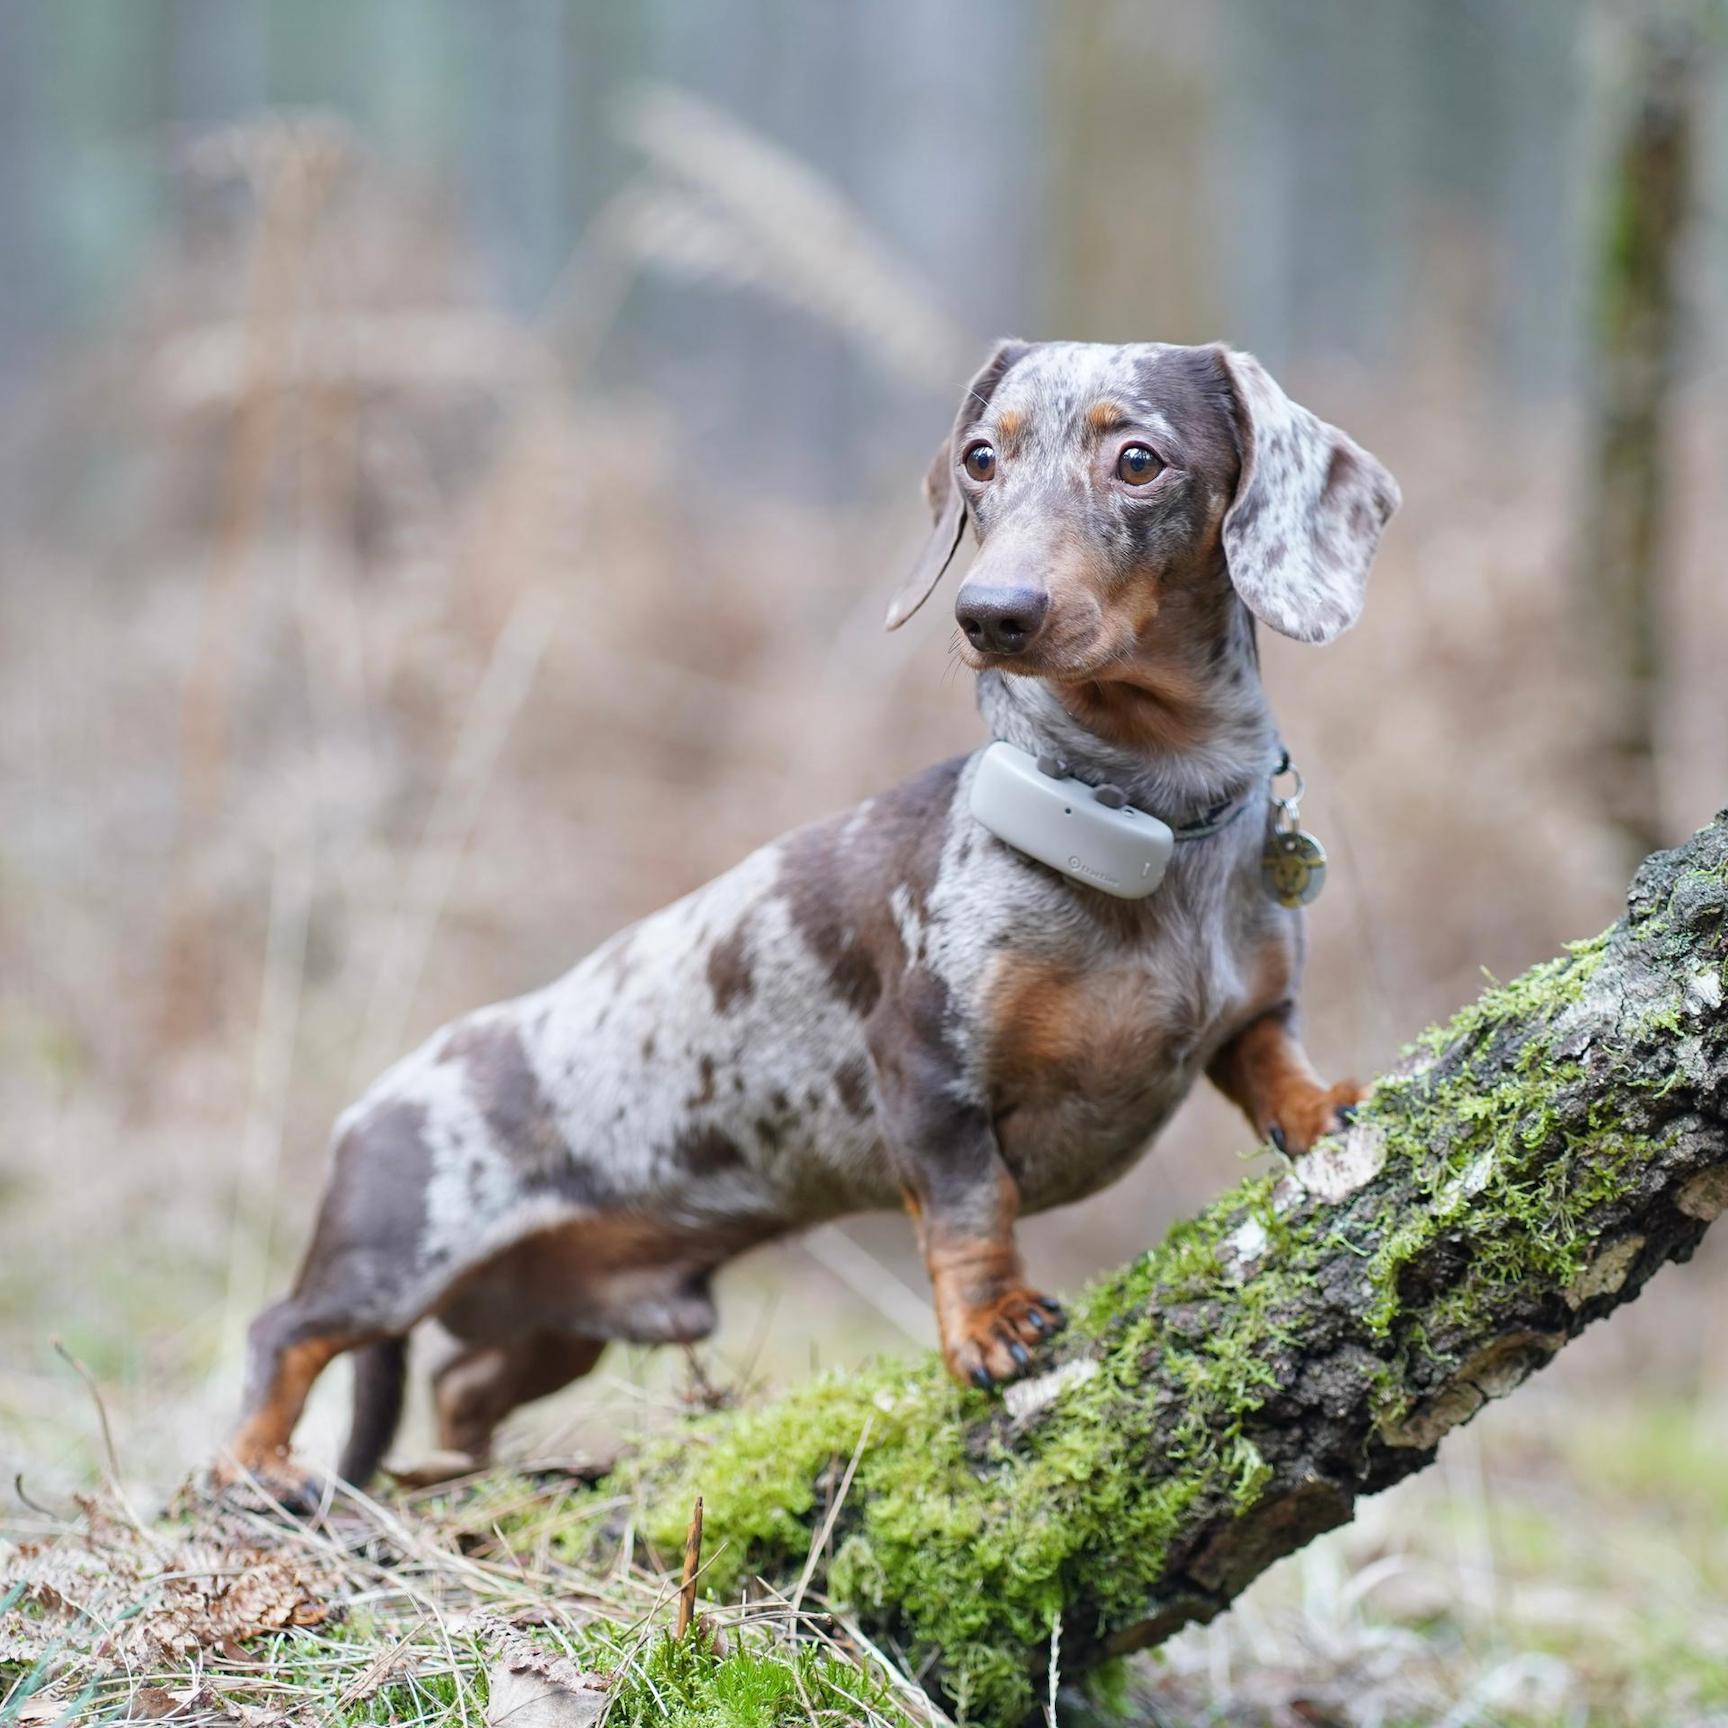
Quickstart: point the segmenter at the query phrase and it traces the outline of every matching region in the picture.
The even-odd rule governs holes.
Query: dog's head
[[[971,521],[980,549],[955,602],[969,664],[1070,681],[1107,677],[1149,643],[1175,598],[1228,584],[1257,617],[1287,636],[1310,642],[1327,641],[1357,620],[1380,531],[1400,500],[1387,469],[1340,431],[1291,401],[1252,356],[1220,347],[1008,342],[1003,342],[970,384],[924,484],[936,525],[924,557],[889,609],[887,627],[896,628],[930,596]]]

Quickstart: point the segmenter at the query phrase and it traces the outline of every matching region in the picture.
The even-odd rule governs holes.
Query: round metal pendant
[[[1325,850],[1313,836],[1301,830],[1275,832],[1268,840],[1262,859],[1262,876],[1268,892],[1279,904],[1292,909],[1316,900],[1324,885],[1327,865]]]

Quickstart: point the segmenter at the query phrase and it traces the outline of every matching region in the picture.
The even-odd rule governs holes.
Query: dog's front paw
[[[1281,1100],[1266,1135],[1280,1151],[1293,1157],[1309,1151],[1318,1139],[1346,1128],[1367,1091],[1351,1079],[1326,1088],[1316,1086],[1289,1093]]]
[[[1021,1286],[1013,1286],[988,1304],[966,1309],[944,1337],[944,1357],[956,1380],[984,1389],[1016,1379],[1033,1368],[1033,1351],[1066,1324],[1066,1315],[1057,1300]]]

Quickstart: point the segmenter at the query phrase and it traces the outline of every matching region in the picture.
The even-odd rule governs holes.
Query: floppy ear
[[[1220,347],[1216,351],[1234,397],[1241,453],[1238,487],[1222,526],[1223,548],[1232,585],[1251,612],[1275,630],[1303,642],[1325,642],[1351,626],[1360,615],[1370,566],[1384,525],[1400,502],[1400,490],[1388,471],[1349,437],[1290,400],[1254,356]]]
[[[972,379],[958,409],[953,428],[937,450],[924,479],[924,493],[933,518],[933,530],[914,569],[892,600],[885,616],[885,628],[891,631],[905,623],[928,599],[957,552],[966,524],[965,500],[953,472],[957,456],[954,444],[962,428],[974,421],[1012,366],[1030,350],[1031,343],[1009,339],[1000,342],[988,362]]]

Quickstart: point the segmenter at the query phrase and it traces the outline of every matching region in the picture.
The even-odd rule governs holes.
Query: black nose
[[[1024,651],[1038,634],[1049,607],[1049,595],[1041,589],[1028,586],[983,586],[970,583],[963,585],[956,600],[955,615],[970,643],[981,651],[1011,656]]]

